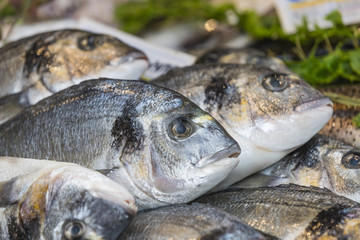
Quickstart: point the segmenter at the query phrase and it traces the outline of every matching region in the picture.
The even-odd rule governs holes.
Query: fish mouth
[[[217,152],[212,155],[202,158],[199,162],[194,165],[197,167],[202,168],[221,159],[236,158],[240,155],[241,151],[241,150],[238,144],[237,143]]]
[[[333,104],[331,100],[330,99],[326,97],[323,97],[321,98],[309,101],[307,101],[299,105],[294,108],[294,111],[298,112],[302,112],[320,107],[328,107],[333,108]]]
[[[109,65],[113,66],[117,66],[125,63],[132,62],[138,60],[143,60],[147,62],[148,62],[148,57],[142,52],[133,52],[131,53],[130,53],[125,56],[117,58],[114,59],[109,62]]]

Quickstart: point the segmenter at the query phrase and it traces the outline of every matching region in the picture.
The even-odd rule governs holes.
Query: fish
[[[1,123],[14,116],[13,112],[17,113],[26,107],[32,105],[54,93],[87,79],[102,77],[132,79],[138,79],[148,67],[148,60],[145,54],[139,50],[129,46],[118,39],[108,35],[91,33],[86,31],[69,29],[42,33],[16,41],[8,43],[4,47],[0,48],[0,71],[2,74],[2,78],[0,82],[0,110],[10,109],[8,116],[4,118],[2,113]]]
[[[267,67],[275,71],[285,73],[292,74],[296,74],[292,72],[280,58],[267,56],[264,52],[253,48],[234,48],[218,47],[220,48],[215,48],[207,52],[199,58],[196,62],[196,64],[221,63],[251,64],[261,66]]]
[[[326,188],[339,195],[346,197],[355,201],[360,202],[360,149],[339,140],[331,138],[321,134],[317,134],[309,141],[301,147],[286,156],[269,167],[231,186],[231,188],[250,187],[274,186],[291,183],[306,186],[314,186],[322,188]]]
[[[226,177],[238,164],[237,158],[241,151],[238,144],[215,119],[181,94],[144,81],[108,79],[102,79],[85,81],[61,91],[26,109],[12,119],[0,125],[0,155],[61,161],[70,161],[85,167],[95,169],[121,184],[135,197],[139,209],[152,208],[164,205],[188,202],[208,191]]]
[[[341,140],[358,148],[360,148],[360,128],[354,123],[353,118],[360,114],[360,106],[351,106],[340,102],[334,101],[334,112],[332,117],[325,126],[321,129],[319,133]],[[317,88],[325,94],[340,94],[350,98],[360,98],[360,84],[349,84],[347,85],[338,85],[320,86]]]
[[[360,207],[359,203],[335,194],[328,190],[315,187],[308,187],[290,184],[291,185],[282,185],[275,187],[245,188],[227,190],[201,197],[194,202],[206,204],[222,209],[227,212],[234,215],[249,225],[256,229],[284,240],[297,239],[360,239]]]
[[[214,207],[203,204],[195,203],[190,205],[180,204],[182,205],[173,205],[139,212],[135,217],[129,226],[121,235],[120,239],[127,240],[148,239],[176,240],[183,239],[215,239],[262,240],[278,239],[278,238],[263,234],[244,223],[234,216]]]
[[[85,168],[73,163],[10,157],[0,157],[0,238],[4,240],[17,239],[51,239],[55,240],[86,239],[117,239],[121,233],[130,223],[137,211],[134,198],[124,187],[101,174],[93,170]]]
[[[268,68],[247,64],[242,65],[236,64],[218,64],[202,64],[171,70],[166,74],[150,82],[177,91],[194,102],[201,108],[211,114],[241,146],[242,152],[239,156],[239,163],[235,170],[213,191],[224,189],[246,177],[269,166],[306,142],[322,128],[330,118],[332,114],[332,101],[296,75],[279,73]]]

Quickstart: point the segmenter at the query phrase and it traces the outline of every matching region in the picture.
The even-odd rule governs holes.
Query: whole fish
[[[0,119],[0,123],[12,117],[13,113],[10,110],[8,116],[4,118],[4,111],[13,107],[16,113],[24,107],[31,105],[52,94],[84,80],[100,77],[105,77],[125,79],[138,79],[146,69],[148,65],[148,61],[146,55],[140,51],[125,44],[121,41],[113,37],[106,35],[98,34],[77,30],[61,30],[57,31],[42,33],[37,35],[9,43],[0,49],[0,71],[2,74],[2,78],[0,82],[0,111],[3,112]],[[9,98],[5,96],[13,94],[15,95]]]
[[[209,51],[199,58],[196,62],[201,64],[212,63],[227,63],[246,64],[250,64],[267,67],[275,71],[284,73],[295,74],[290,71],[282,60],[276,57],[269,57],[263,52],[259,50],[250,48],[216,48]]]
[[[239,145],[228,134],[216,120],[182,95],[170,90],[148,83],[140,81],[105,79],[87,81],[64,90],[24,110],[14,118],[0,126],[0,155],[74,162],[86,167],[100,170],[112,179],[122,184],[135,196],[140,208],[153,207],[170,204],[187,202],[207,192],[226,177],[238,163],[237,157],[240,153]]]
[[[206,203],[224,210],[236,216],[246,223],[258,230],[285,240],[295,239],[299,240],[304,239],[360,239],[360,204],[344,197],[335,194],[330,191],[314,187],[308,187],[293,185],[282,185],[277,187],[270,187],[229,190],[201,197],[195,202]]]
[[[344,103],[334,102],[334,112],[332,117],[319,133],[344,141],[356,147],[360,148],[360,128],[354,123],[353,118],[360,114],[360,106],[351,106]],[[350,84],[348,85],[341,85],[327,86],[319,87],[320,91],[321,91],[327,94],[340,94],[350,98],[355,98],[360,99],[360,84]]]
[[[53,161],[6,157],[0,157],[0,238],[4,240],[9,239],[35,240],[39,239],[66,240],[77,239],[117,239],[122,231],[127,227],[137,211],[134,199],[124,187],[97,172],[72,163],[57,162]]]
[[[315,135],[311,140],[304,145],[267,168],[235,184],[230,187],[248,187],[275,186],[281,184],[287,184],[291,183],[299,185],[310,186],[315,186],[328,189],[338,194],[346,197],[358,202],[360,202],[360,149],[354,147],[341,141],[321,135]]]
[[[175,69],[151,82],[153,83],[177,91],[196,103],[199,107],[211,114],[241,146],[242,152],[239,157],[240,163],[227,179],[220,184],[218,189],[223,189],[236,182],[272,164],[309,140],[328,121],[332,114],[332,102],[322,94],[297,76],[276,72],[268,68],[251,65],[225,64],[207,64]]]
[[[139,212],[126,230],[122,234],[120,239],[129,240],[145,239],[150,240],[155,240],[160,239],[164,240],[197,239],[229,239],[246,240],[251,239],[255,240],[278,239],[262,233],[249,226],[234,216],[225,212],[220,209],[203,204],[194,203],[191,205],[173,205]]]

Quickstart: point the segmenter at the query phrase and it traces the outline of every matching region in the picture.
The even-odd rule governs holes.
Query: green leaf
[[[360,75],[360,49],[356,50],[354,50],[350,52],[349,51],[350,65],[352,70],[359,75]]]

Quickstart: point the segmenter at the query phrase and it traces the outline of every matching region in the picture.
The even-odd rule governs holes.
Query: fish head
[[[74,165],[53,170],[52,172],[37,180],[26,194],[26,196],[20,206],[20,213],[21,221],[25,229],[31,234],[33,239],[40,235],[47,239],[117,239],[120,234],[128,225],[137,211],[134,199],[126,189],[99,173],[92,170]]]
[[[77,30],[60,30],[48,34],[35,43],[26,56],[26,64],[29,71],[37,71],[34,75],[41,79],[46,88],[52,92],[56,92],[87,79],[103,77],[122,79],[138,79],[144,72],[148,66],[148,60],[145,54],[139,50],[129,46],[116,38],[105,34],[99,34]]]
[[[241,68],[236,78],[230,79],[228,83],[234,87],[232,99],[228,99],[229,104],[219,110],[219,114],[226,124],[238,134],[249,139],[255,145],[262,149],[272,152],[283,152],[287,153],[300,146],[310,139],[317,132],[325,125],[332,115],[333,110],[331,101],[321,93],[312,87],[298,76],[290,74],[276,72],[268,68],[260,67],[253,65],[248,65]]]
[[[347,197],[351,199],[356,201],[360,201],[360,149],[355,148],[350,145],[344,143],[339,146],[328,146],[324,147],[322,160],[323,162],[323,168],[326,169],[327,175],[329,179],[328,182],[330,183],[332,191]]]
[[[132,131],[133,133],[142,132],[142,135],[136,134],[128,139],[143,139],[143,148],[138,147],[138,151],[131,151],[123,150],[120,160],[124,165],[129,176],[137,187],[149,197],[146,201],[154,201],[156,206],[187,202],[206,192],[227,176],[238,163],[237,157],[240,153],[240,147],[216,120],[193,103],[178,93],[156,86],[159,90],[151,92],[151,96],[146,96],[147,101],[136,107],[138,115],[131,126],[137,126],[137,130]]]

